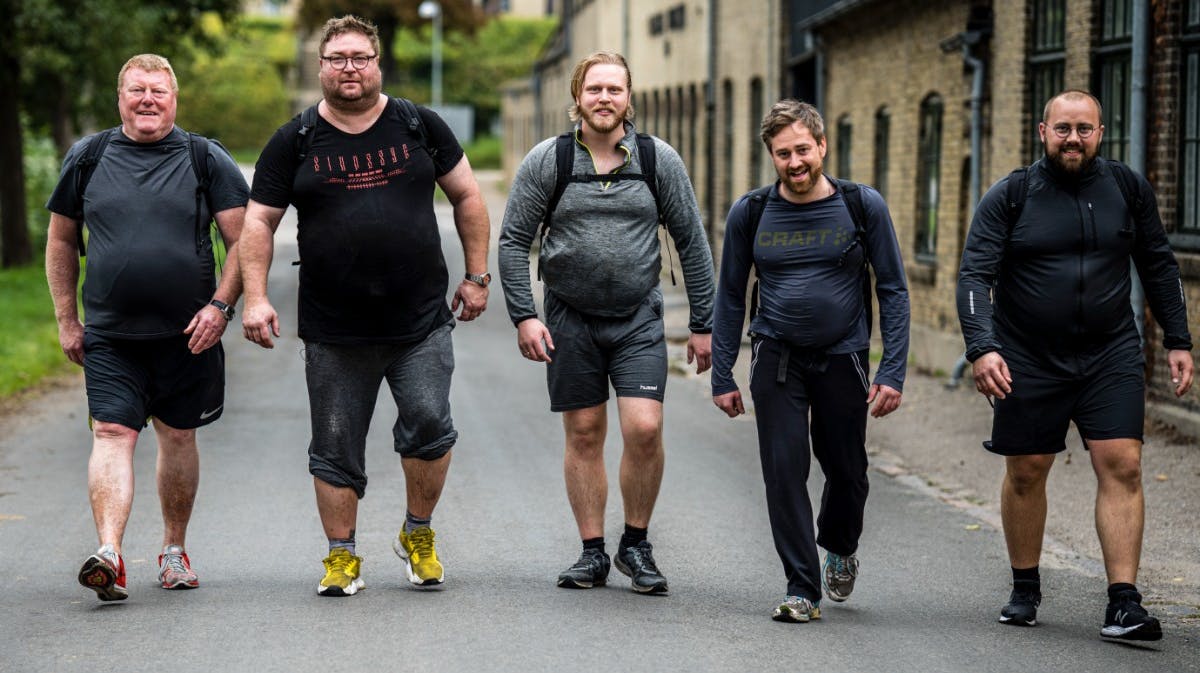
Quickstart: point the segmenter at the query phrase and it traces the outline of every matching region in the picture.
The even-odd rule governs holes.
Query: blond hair
[[[584,81],[587,73],[592,66],[604,64],[609,65],[616,65],[622,67],[626,73],[626,88],[630,96],[625,119],[634,119],[634,107],[632,97],[632,83],[630,70],[624,57],[617,52],[601,51],[592,54],[579,61],[574,68],[571,83],[572,104],[568,109],[569,117],[572,122],[579,122],[583,116],[577,101],[582,92]]]
[[[124,85],[124,78],[128,70],[136,68],[149,72],[165,71],[169,76],[172,92],[178,94],[179,89],[176,76],[170,63],[166,58],[156,54],[148,53],[133,56],[122,67],[118,74],[117,91],[119,95]]]

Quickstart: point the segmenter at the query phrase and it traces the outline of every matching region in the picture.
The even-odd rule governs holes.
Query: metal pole
[[[1145,174],[1146,140],[1146,92],[1148,44],[1148,3],[1144,0],[1134,0],[1132,10],[1132,33],[1130,111],[1128,130],[1129,146],[1128,165],[1137,173]],[[1145,292],[1131,259],[1130,263],[1131,283],[1131,306],[1139,337],[1144,348],[1145,344]]]

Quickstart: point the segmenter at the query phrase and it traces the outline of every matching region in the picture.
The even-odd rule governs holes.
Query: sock
[[[584,550],[597,549],[603,552],[605,545],[605,540],[603,536],[600,537],[585,539],[582,542]]]
[[[343,539],[331,538],[328,540],[330,553],[337,548],[345,548],[351,555],[355,555],[355,540],[353,536],[352,537]]]
[[[421,518],[414,515],[410,512],[406,511],[406,517],[404,527],[405,534],[411,534],[413,530],[423,527],[431,527],[431,517],[427,518]]]
[[[1027,581],[1040,584],[1040,579],[1039,566],[1033,566],[1035,567],[1024,569],[1012,568],[1012,574],[1014,582],[1021,581]]]
[[[634,546],[647,539],[647,528],[640,528],[634,527],[625,523],[625,531],[620,540],[620,547],[623,548]]]
[[[1130,583],[1114,583],[1109,585],[1107,591],[1110,602],[1114,602],[1118,597],[1119,594],[1131,591],[1137,593],[1136,586]]]

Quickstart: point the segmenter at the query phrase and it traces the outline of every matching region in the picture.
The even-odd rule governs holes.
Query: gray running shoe
[[[848,599],[854,588],[859,566],[858,560],[854,554],[843,556],[827,551],[823,571],[823,586],[825,595],[830,599],[836,602],[842,602]]]
[[[635,545],[619,549],[614,564],[621,573],[631,578],[633,590],[640,593],[653,594],[666,594],[668,590],[668,582],[658,569],[652,554],[652,545],[646,539]]]
[[[557,587],[584,589],[605,585],[611,562],[609,557],[602,549],[584,549],[580,557],[573,565],[558,576]]]
[[[804,623],[814,620],[820,619],[821,615],[819,601],[815,602],[799,596],[787,596],[783,602],[773,611],[772,619],[776,621],[796,623]]]

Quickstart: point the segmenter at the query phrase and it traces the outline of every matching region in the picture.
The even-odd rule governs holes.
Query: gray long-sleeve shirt
[[[647,185],[638,179],[607,182],[571,182],[566,187],[541,246],[539,257],[540,274],[548,290],[579,312],[602,317],[623,317],[632,314],[649,293],[657,287],[662,263],[655,201]],[[509,315],[515,324],[537,315],[530,282],[529,252],[541,226],[556,183],[555,137],[535,145],[520,165],[509,194],[499,242],[499,268]],[[665,224],[679,254],[690,307],[689,329],[697,334],[711,332],[714,285],[712,256],[702,226],[695,195],[680,156],[666,143],[655,137],[657,186]],[[634,126],[626,122],[626,134],[618,143],[628,158],[614,173],[641,173]],[[579,141],[577,128],[573,174],[596,174],[589,149]]]

